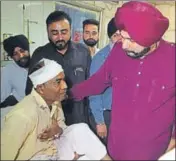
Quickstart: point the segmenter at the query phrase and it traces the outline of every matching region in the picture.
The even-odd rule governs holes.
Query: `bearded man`
[[[30,62],[29,46],[29,42],[27,38],[23,35],[15,35],[17,36],[12,36],[8,38],[3,41],[3,47],[9,57],[11,57],[13,61],[4,67],[1,68],[1,107],[5,107],[13,105],[20,101],[24,98],[25,94],[26,82],[28,73],[28,69]]]

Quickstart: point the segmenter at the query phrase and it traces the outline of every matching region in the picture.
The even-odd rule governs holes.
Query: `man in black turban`
[[[13,62],[1,68],[1,102],[0,107],[5,107],[10,106],[15,104],[22,99],[25,95],[25,89],[27,76],[29,64],[30,63],[29,44],[28,39],[23,35],[15,35],[17,36],[12,36],[8,38],[3,41],[3,45],[4,49],[7,53],[7,55],[13,59]]]
[[[3,43],[4,49],[7,53],[20,67],[27,68],[29,67],[30,58],[29,51],[29,43],[27,38],[23,35],[16,35],[18,36],[13,36],[6,39],[5,39]]]

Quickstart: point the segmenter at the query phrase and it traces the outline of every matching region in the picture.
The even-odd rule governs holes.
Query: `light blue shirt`
[[[1,102],[3,102],[8,96],[12,94],[18,101],[22,100],[24,98],[25,94],[26,80],[27,82],[28,71],[26,69],[19,66],[14,62],[13,62],[3,67],[1,67]]]
[[[113,88],[109,87],[103,93],[99,95],[91,96],[89,97],[90,107],[92,113],[94,117],[97,124],[99,124],[104,123],[104,119],[103,112],[105,110],[111,110],[112,102],[112,89]],[[98,71],[101,66],[103,65],[111,50],[113,46],[114,45],[110,43],[110,44],[106,46],[97,53],[93,58],[91,63],[90,72],[90,76],[91,76]]]

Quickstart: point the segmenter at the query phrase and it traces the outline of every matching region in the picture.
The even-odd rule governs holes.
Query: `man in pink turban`
[[[162,37],[169,25],[168,19],[162,15],[160,11],[151,5],[145,2],[135,1],[130,1],[118,8],[115,17],[115,22],[118,27],[120,27],[120,33],[122,37],[122,43],[116,44],[102,67],[91,77],[87,80],[73,87],[71,91],[71,96],[75,99],[79,100],[91,95],[96,95],[104,91],[108,86],[112,86],[112,103],[111,122],[108,141],[108,147],[109,153],[114,160],[157,160],[160,156],[164,154],[168,147],[173,131],[175,116],[175,44],[170,43],[163,40]]]

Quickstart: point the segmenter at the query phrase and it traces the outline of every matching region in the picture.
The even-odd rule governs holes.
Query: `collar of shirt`
[[[95,47],[95,53],[92,57],[91,55],[92,59],[100,50],[99,48]]]
[[[96,47],[95,51],[95,55],[98,51],[99,52],[100,49]]]
[[[113,48],[115,43],[114,43],[110,41],[109,46],[110,46],[110,50],[112,50],[112,48]]]
[[[25,71],[28,71],[28,69],[21,67],[18,65],[17,64],[13,59],[12,62],[16,68],[18,68]]]
[[[43,98],[37,93],[35,89],[33,89],[31,93],[31,94],[35,99],[36,102],[41,109],[45,110],[49,109],[48,105],[47,104]],[[53,116],[55,112],[58,107],[61,107],[61,103],[59,101],[55,101],[51,106],[52,106],[52,109],[50,113],[50,117],[52,117]]]

